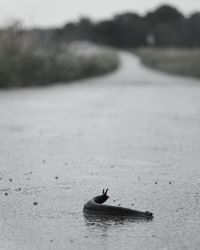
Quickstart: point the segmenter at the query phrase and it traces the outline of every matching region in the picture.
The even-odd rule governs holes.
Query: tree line
[[[51,30],[51,38],[55,41],[65,41],[69,42],[74,41],[84,41],[86,40],[100,44],[112,46],[120,48],[130,48],[142,46],[156,46],[163,47],[161,46],[188,47],[200,47],[200,12],[194,13],[187,17],[182,14],[178,9],[169,5],[162,5],[153,11],[147,12],[144,16],[138,15],[140,14],[130,12],[117,15],[108,20],[103,20],[98,22],[94,22],[85,17],[76,22],[67,23],[62,27]]]

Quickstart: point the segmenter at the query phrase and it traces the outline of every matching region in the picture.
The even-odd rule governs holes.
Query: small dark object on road
[[[169,183],[170,184],[172,184],[171,180]]]
[[[91,199],[86,203],[84,205],[83,211],[86,216],[90,215],[101,216],[106,216],[127,217],[148,219],[152,219],[154,214],[148,211],[144,212],[131,209],[122,207],[118,207],[121,205],[119,203],[118,206],[107,205],[103,205],[103,204],[109,197],[107,194],[108,189],[104,190],[103,188],[103,192],[102,195],[97,196]]]
[[[36,206],[38,205],[38,202],[33,202],[33,205]]]
[[[158,184],[158,182],[155,182],[155,184]]]
[[[8,193],[6,191],[5,196],[8,196]]]
[[[56,176],[55,179],[58,179],[60,177]]]
[[[12,178],[10,178],[9,181],[12,182]]]

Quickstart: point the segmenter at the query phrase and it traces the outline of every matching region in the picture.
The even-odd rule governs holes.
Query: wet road
[[[187,249],[198,249],[200,242],[200,105],[200,81],[167,75],[147,69],[139,63],[138,59],[129,54],[121,53],[122,64],[119,71],[103,77],[82,81],[69,85],[60,84],[55,86],[28,89],[0,91],[0,239],[0,250],[31,249],[43,250],[48,249]],[[107,203],[153,212],[155,216],[152,221],[138,221],[84,217],[82,213],[83,204],[89,199],[101,193],[101,188],[108,188],[111,197]]]

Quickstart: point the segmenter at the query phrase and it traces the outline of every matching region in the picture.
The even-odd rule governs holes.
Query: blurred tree
[[[64,41],[62,40],[73,41],[75,38],[76,31],[76,27],[75,23],[71,22],[64,25],[64,26],[60,28],[56,28],[54,31],[53,38],[54,41]]]
[[[185,25],[185,19],[183,15],[175,8],[168,5],[163,5],[158,8],[153,12],[149,12],[145,17],[146,22],[148,25],[148,33],[153,34],[155,39],[155,44],[158,46],[184,46],[185,44],[184,37],[185,31],[184,33]]]
[[[189,46],[195,47],[200,46],[200,12],[196,12],[198,13],[195,13],[188,18],[186,22],[186,32],[187,42]]]
[[[79,40],[91,40],[92,38],[92,34],[93,24],[90,19],[86,17],[82,17],[77,24],[77,32]]]
[[[94,42],[101,43],[99,44],[115,45],[115,36],[117,28],[112,20],[107,20],[105,21],[101,21],[97,23],[94,25],[93,34],[93,38]]]
[[[89,18],[83,17],[76,23],[71,22],[66,24],[61,28],[55,29],[54,35],[54,39],[57,40],[71,41],[78,40],[91,40],[92,38],[92,31],[93,25]]]
[[[145,45],[146,41],[146,38],[147,28],[144,21],[142,17],[135,13],[124,13],[126,14],[117,15],[114,17],[113,22],[114,22],[116,27],[117,27],[115,37],[115,45],[119,47],[132,47],[141,46]]]
[[[148,12],[146,16],[146,20],[150,23],[156,25],[160,23],[168,23],[184,19],[184,16],[175,8],[169,5],[163,5],[159,7],[154,11],[152,12]]]

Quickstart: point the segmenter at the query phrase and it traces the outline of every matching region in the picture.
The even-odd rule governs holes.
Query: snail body
[[[152,213],[147,211],[145,212],[140,211],[127,208],[109,205],[103,205],[103,204],[109,197],[107,194],[108,189],[107,188],[105,192],[103,188],[103,192],[102,195],[97,196],[89,200],[88,202],[84,204],[83,212],[88,215],[94,215],[113,216],[126,217],[145,218],[152,218],[153,216],[153,214]]]

